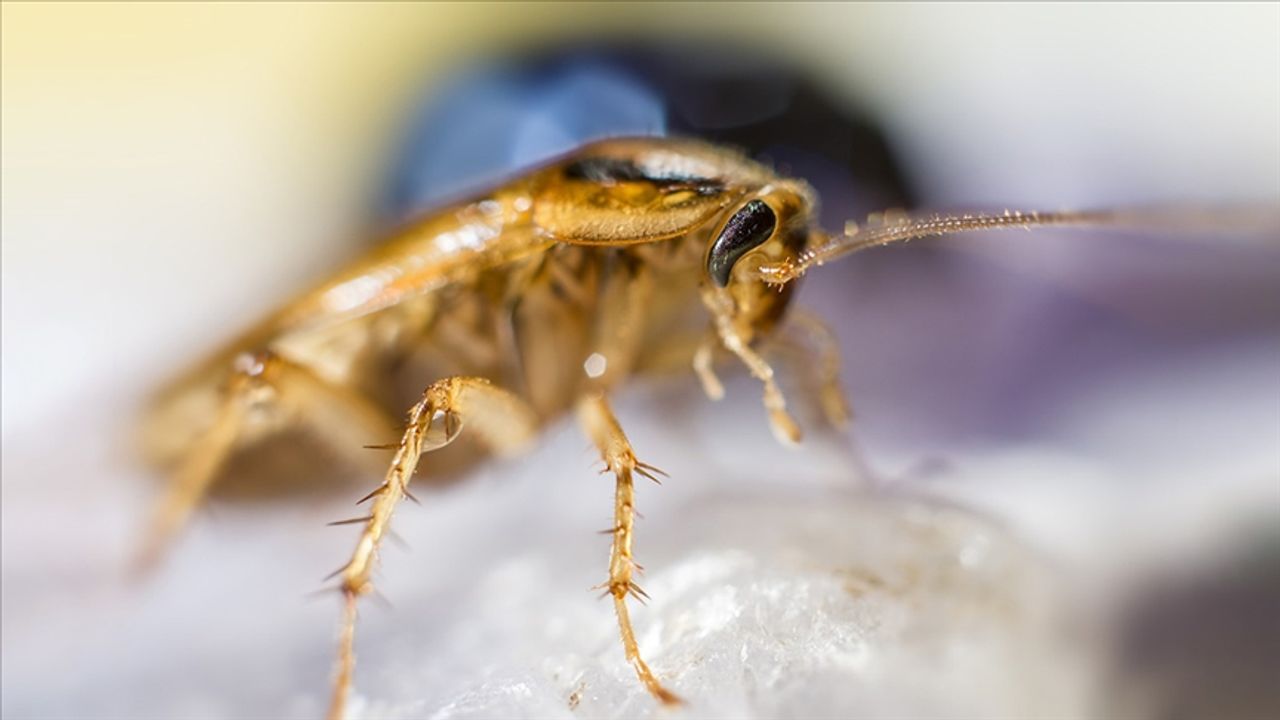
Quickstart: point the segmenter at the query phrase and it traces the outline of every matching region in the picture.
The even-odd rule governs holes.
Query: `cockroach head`
[[[708,281],[717,288],[727,288],[732,284],[759,281],[760,275],[754,270],[762,264],[784,262],[793,259],[803,252],[808,242],[814,202],[808,188],[797,182],[765,186],[733,207],[723,220],[708,247],[705,268]]]
[[[794,181],[783,181],[762,187],[731,206],[713,232],[705,256],[704,298],[716,315],[733,317],[752,330],[751,335],[767,333],[783,315],[790,301],[794,284],[769,284],[758,270],[761,266],[795,262],[805,251],[810,240],[814,202],[807,186]]]

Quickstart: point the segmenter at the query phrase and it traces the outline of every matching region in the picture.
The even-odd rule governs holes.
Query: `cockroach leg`
[[[725,393],[723,385],[716,374],[713,365],[715,348],[719,342],[718,338],[714,332],[708,332],[694,352],[692,362],[693,368],[707,397],[714,401],[722,400]]]
[[[592,330],[591,348],[604,362],[597,372],[584,367],[591,387],[599,389],[611,387],[632,374],[636,359],[643,350],[644,337],[642,331],[656,288],[654,276],[651,270],[641,263],[619,261],[620,266],[611,273],[601,290],[595,326]]]
[[[681,699],[662,685],[640,655],[626,602],[628,594],[642,602],[648,597],[632,578],[638,567],[633,558],[632,549],[634,518],[634,475],[648,466],[638,462],[629,442],[612,412],[603,394],[593,393],[585,396],[577,403],[580,422],[599,450],[607,466],[616,477],[615,515],[608,581],[602,586],[613,599],[626,657],[647,689],[664,705],[681,704]]]
[[[156,564],[169,544],[204,497],[227,459],[237,446],[279,431],[289,426],[306,425],[336,448],[348,448],[353,424],[370,440],[391,437],[395,428],[389,418],[358,393],[323,380],[307,368],[271,352],[243,353],[236,359],[223,391],[223,398],[213,424],[200,438],[175,472],[150,526],[135,565],[137,571],[144,571]],[[373,460],[367,453],[354,451],[347,454],[353,461],[366,464]]]
[[[452,377],[435,382],[424,391],[422,399],[409,410],[407,425],[383,482],[371,495],[372,505],[352,556],[340,572],[344,607],[338,654],[338,665],[328,717],[332,720],[343,719],[354,666],[354,640],[357,598],[373,590],[370,575],[383,538],[390,536],[390,522],[395,508],[401,499],[410,497],[407,487],[417,467],[421,454],[444,447],[454,440],[466,425],[494,452],[504,454],[522,447],[537,431],[538,417],[524,401],[484,379],[473,377]]]
[[[727,348],[741,359],[753,376],[763,383],[763,403],[769,414],[770,424],[775,436],[784,444],[796,445],[801,440],[801,430],[786,408],[785,398],[777,384],[773,368],[757,353],[741,340],[740,336],[731,333],[724,337],[724,341]]]
[[[805,335],[812,353],[816,355],[816,369],[819,397],[824,414],[831,426],[840,430],[847,426],[852,416],[846,393],[841,386],[840,377],[841,360],[837,339],[828,326],[816,315],[802,308],[792,308],[788,324]]]
[[[774,370],[751,346],[736,322],[733,301],[723,289],[705,289],[703,295],[704,304],[712,314],[714,331],[723,345],[746,365],[750,373],[763,384],[763,403],[769,415],[771,429],[780,442],[790,445],[797,444],[801,438],[800,428],[787,410],[784,396],[776,382]]]
[[[252,379],[239,372],[231,377],[228,390],[220,405],[214,423],[199,439],[172,475],[164,496],[156,508],[138,553],[133,560],[133,571],[137,574],[147,573],[157,565],[167,548],[206,493],[214,478],[229,456],[241,432]]]

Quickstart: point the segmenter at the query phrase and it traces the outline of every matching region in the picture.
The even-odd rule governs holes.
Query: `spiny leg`
[[[407,487],[416,469],[421,454],[444,447],[457,437],[464,425],[470,424],[485,445],[499,454],[516,450],[532,437],[537,427],[537,417],[521,399],[481,378],[453,377],[432,383],[408,413],[408,422],[382,484],[365,498],[374,500],[350,560],[340,571],[344,608],[338,652],[338,666],[328,717],[332,720],[340,720],[344,715],[354,664],[354,638],[357,598],[372,590],[371,573],[381,541],[388,532],[394,509],[403,498],[410,497]]]
[[[214,421],[180,462],[163,499],[157,507],[135,563],[136,571],[143,571],[155,566],[169,544],[207,493],[211,484],[237,446],[294,425],[308,425],[338,449],[353,445],[351,436],[353,423],[363,438],[371,441],[389,437],[394,431],[394,426],[386,416],[364,397],[350,389],[327,382],[304,367],[270,352],[244,354],[237,358]],[[255,413],[275,414],[274,423],[253,422],[250,418]],[[369,455],[353,455],[357,463],[370,461]]]
[[[681,700],[661,684],[641,657],[632,626],[626,601],[628,594],[642,601],[647,596],[632,579],[636,566],[632,554],[634,515],[634,474],[641,474],[651,478],[651,467],[637,461],[631,446],[602,394],[591,393],[578,402],[578,413],[581,424],[599,450],[608,469],[615,475],[616,483],[614,526],[608,580],[604,586],[613,598],[626,657],[647,689],[663,704],[679,704]]]

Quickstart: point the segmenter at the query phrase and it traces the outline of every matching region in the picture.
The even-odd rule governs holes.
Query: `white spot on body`
[[[601,353],[593,353],[583,362],[583,368],[589,378],[596,379],[603,375],[607,368],[607,360]]]

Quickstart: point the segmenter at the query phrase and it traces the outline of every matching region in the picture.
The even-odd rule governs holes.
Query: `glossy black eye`
[[[764,202],[757,199],[747,203],[731,217],[711,246],[708,258],[708,273],[716,284],[721,287],[727,286],[733,266],[746,253],[762,244],[770,238],[777,224],[777,219],[773,210]]]

